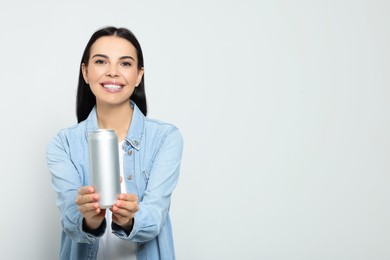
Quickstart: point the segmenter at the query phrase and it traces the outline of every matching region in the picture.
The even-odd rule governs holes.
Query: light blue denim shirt
[[[175,126],[145,117],[135,104],[131,103],[134,111],[130,127],[123,146],[125,152],[124,163],[124,170],[127,192],[139,195],[139,211],[135,214],[133,228],[128,236],[123,230],[113,227],[114,234],[124,239],[137,243],[137,260],[150,259],[175,259],[173,240],[169,212],[171,195],[178,181],[183,144],[183,140],[179,131]],[[98,129],[96,110],[94,107],[87,119],[72,127],[61,130],[47,145],[47,160],[52,178],[52,186],[57,195],[57,205],[60,211],[62,227],[60,259],[96,259],[99,243],[99,237],[103,234],[107,224],[103,222],[100,234],[95,235],[83,231],[83,217],[78,210],[75,200],[80,187],[90,185],[87,132]]]

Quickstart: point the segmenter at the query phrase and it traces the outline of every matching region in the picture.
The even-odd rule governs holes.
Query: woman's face
[[[141,81],[143,73],[143,69],[138,69],[137,53],[135,47],[127,40],[119,37],[111,36],[100,37],[91,47],[90,52],[90,58],[88,62],[88,65],[82,64],[82,70],[84,79],[90,87],[96,98],[97,105],[118,105],[129,104],[129,98]]]

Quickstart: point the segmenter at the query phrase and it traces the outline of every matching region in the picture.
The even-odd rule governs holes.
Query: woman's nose
[[[106,76],[111,77],[117,77],[118,75],[118,71],[115,65],[110,65],[107,69]]]

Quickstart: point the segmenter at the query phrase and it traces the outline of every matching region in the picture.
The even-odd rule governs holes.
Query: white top
[[[112,234],[111,224],[112,220],[111,211],[107,208],[106,213],[107,229],[103,236],[99,240],[99,248],[98,252],[97,259],[105,260],[109,259],[115,260],[117,259],[136,260],[136,243],[125,240],[118,237]],[[119,152],[120,174],[122,178],[121,187],[121,192],[126,193],[125,179],[124,176],[123,163],[124,151],[122,147],[124,141],[122,141],[118,144]]]

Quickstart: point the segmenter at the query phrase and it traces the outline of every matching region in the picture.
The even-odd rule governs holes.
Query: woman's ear
[[[85,65],[83,62],[81,66],[83,77],[86,83],[89,84],[88,79],[87,73],[88,74],[86,65]]]
[[[138,87],[138,86],[141,82],[144,72],[144,68],[143,67],[139,69],[138,68],[138,73],[137,77],[136,86],[134,87]]]

